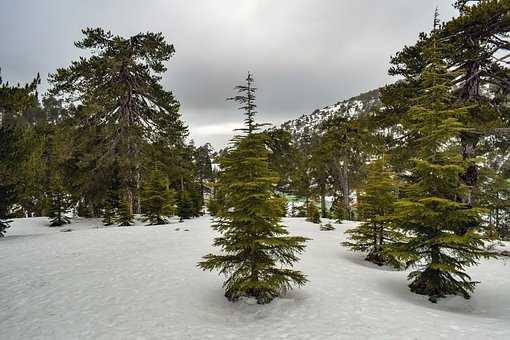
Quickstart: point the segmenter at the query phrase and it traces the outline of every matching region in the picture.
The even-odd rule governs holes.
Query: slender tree
[[[298,271],[281,267],[281,265],[291,266],[298,259],[296,254],[304,250],[306,238],[295,236],[287,236],[288,232],[279,222],[283,213],[279,198],[273,192],[273,186],[279,181],[269,169],[269,152],[266,146],[267,135],[257,132],[259,125],[254,121],[255,93],[252,74],[249,74],[246,80],[248,84],[236,87],[240,94],[233,99],[240,103],[246,116],[245,128],[241,129],[245,134],[234,139],[232,148],[220,159],[219,187],[225,195],[224,209],[219,210],[213,228],[223,234],[214,240],[214,245],[221,247],[225,255],[208,254],[198,266],[205,270],[218,270],[228,278],[224,283],[226,297],[233,302],[243,296],[253,297],[260,303],[267,303],[280,294],[281,290],[291,288],[292,284],[303,285],[307,281],[305,275]]]
[[[130,226],[134,224],[134,217],[132,212],[132,208],[130,207],[130,203],[127,197],[127,195],[124,195],[121,199],[119,203],[119,206],[117,210],[117,214],[115,218],[115,223],[116,223],[120,226]]]
[[[114,224],[115,222],[116,211],[115,206],[115,200],[111,191],[107,192],[107,197],[104,201],[102,215],[103,218],[102,221],[105,226],[108,226]]]
[[[321,215],[318,209],[315,204],[315,201],[312,199],[310,199],[306,207],[307,221],[317,224],[318,224],[322,221],[320,219]]]
[[[72,203],[70,199],[70,195],[64,189],[60,175],[54,174],[51,180],[50,185],[50,207],[49,211],[50,225],[51,227],[55,227],[70,223],[70,218],[66,214],[69,210]]]
[[[175,205],[174,192],[169,187],[168,181],[157,165],[151,172],[145,182],[144,185],[141,197],[141,202],[144,221],[149,221],[149,225],[159,225],[168,223],[167,217],[173,216],[175,212]]]
[[[368,167],[368,178],[358,197],[357,210],[360,218],[363,222],[358,225],[354,228],[346,231],[350,240],[342,243],[344,246],[348,247],[352,250],[367,253],[366,260],[379,265],[383,265],[390,264],[396,267],[401,267],[396,259],[385,252],[385,247],[398,241],[403,241],[403,235],[395,226],[391,219],[394,208],[394,204],[398,197],[398,190],[399,186],[395,174],[387,162],[386,158],[382,157],[372,162]]]

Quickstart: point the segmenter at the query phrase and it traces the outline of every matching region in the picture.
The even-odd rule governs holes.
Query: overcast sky
[[[162,32],[170,43],[175,44],[176,54],[168,64],[168,70],[163,79],[163,86],[172,90],[181,103],[181,115],[190,128],[192,138],[199,144],[210,142],[216,147],[222,147],[243,118],[231,102],[226,102],[225,98],[233,94],[232,88],[246,77],[247,71],[253,71],[258,89],[259,121],[277,124],[393,81],[387,74],[390,57],[404,45],[414,43],[419,32],[431,30],[434,7],[439,6],[443,21],[457,14],[451,4],[453,0],[183,0],[0,0],[0,65],[3,79],[13,82],[27,82],[39,71],[44,81],[41,89],[46,90],[46,76],[59,67],[65,67],[83,52],[73,47],[73,42],[81,39],[81,29],[87,27],[100,27],[125,36],[147,31]]]

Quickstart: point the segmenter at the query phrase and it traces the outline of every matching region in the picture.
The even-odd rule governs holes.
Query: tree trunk
[[[327,218],[326,205],[325,195],[326,195],[325,191],[325,186],[324,182],[321,182],[320,191],[321,217],[323,218]]]

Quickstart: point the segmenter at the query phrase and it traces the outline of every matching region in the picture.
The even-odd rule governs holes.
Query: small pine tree
[[[105,226],[107,226],[111,225],[115,223],[115,218],[116,214],[114,198],[110,190],[107,194],[107,197],[104,202],[103,207],[102,215],[103,219],[102,221]]]
[[[55,227],[70,223],[70,218],[65,215],[68,211],[71,205],[71,201],[70,201],[69,196],[65,191],[63,187],[61,179],[59,175],[55,174],[51,179],[50,186],[50,207],[49,211],[50,225],[51,227]]]
[[[307,209],[307,218],[306,220],[313,223],[318,224],[321,222],[320,217],[320,213],[318,209],[313,200],[311,200],[308,202]]]
[[[115,222],[120,226],[130,226],[134,224],[134,217],[133,215],[131,206],[128,199],[127,198],[125,194],[120,201],[116,216],[115,217]]]
[[[340,197],[335,197],[335,198],[332,205],[331,214],[332,218],[336,220],[337,223],[341,223],[346,219],[347,213],[344,203],[344,200]]]
[[[6,229],[10,228],[10,224],[8,224],[12,221],[2,220],[0,218],[0,238],[4,237],[6,232]]]
[[[392,254],[399,257],[411,266],[418,268],[409,274],[411,292],[428,296],[431,303],[447,295],[461,294],[467,299],[477,283],[472,281],[465,268],[476,264],[479,258],[492,256],[484,248],[484,235],[479,232],[483,210],[462,201],[463,195],[471,189],[461,182],[461,176],[472,159],[463,160],[458,154],[457,135],[464,130],[464,126],[458,118],[466,115],[468,108],[455,106],[451,91],[453,80],[456,76],[449,71],[441,56],[442,44],[434,30],[426,54],[427,64],[420,76],[421,91],[414,100],[415,104],[409,110],[403,123],[413,136],[417,136],[416,142],[416,157],[413,161],[414,165],[409,171],[411,180],[407,185],[404,197],[396,202],[394,217],[395,222],[411,236],[406,242],[392,246]],[[438,22],[436,13],[436,28]]]
[[[177,216],[179,216],[180,220],[189,219],[193,217],[194,215],[193,206],[193,202],[190,196],[189,192],[184,190],[180,192],[177,204]]]
[[[385,247],[389,244],[403,240],[403,234],[397,230],[391,220],[391,215],[394,209],[394,204],[398,197],[398,184],[395,175],[384,157],[371,163],[368,167],[368,172],[367,181],[359,197],[357,208],[361,218],[364,221],[354,228],[346,231],[350,240],[341,244],[352,250],[367,253],[366,260],[379,265],[391,264],[397,268],[401,266],[397,259],[385,252]]]
[[[225,254],[221,255],[208,254],[198,266],[204,270],[218,270],[229,278],[224,282],[225,296],[233,302],[243,296],[255,298],[259,304],[268,303],[284,289],[289,289],[293,284],[302,285],[307,281],[305,275],[298,271],[282,268],[281,265],[291,266],[298,259],[296,255],[304,250],[306,237],[288,236],[288,231],[279,223],[283,214],[281,202],[272,190],[278,180],[269,169],[269,152],[265,144],[267,135],[255,132],[258,126],[253,119],[255,111],[253,79],[250,74],[247,79],[247,86],[239,86],[238,89],[241,94],[235,98],[246,112],[246,129],[242,129],[248,134],[234,138],[234,145],[220,160],[219,186],[225,195],[225,206],[218,213],[213,228],[223,235],[214,240],[214,245],[221,247]]]
[[[169,188],[169,183],[157,166],[156,166],[149,175],[144,185],[141,197],[141,205],[144,218],[144,221],[149,221],[149,225],[159,225],[168,223],[167,217],[173,216],[175,212],[175,202],[173,190]]]

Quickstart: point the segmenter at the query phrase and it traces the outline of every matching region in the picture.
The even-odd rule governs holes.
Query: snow
[[[411,294],[407,288],[406,273],[373,266],[340,245],[345,229],[352,226],[353,222],[337,225],[335,231],[319,231],[319,227],[298,218],[284,219],[291,233],[313,238],[297,267],[308,275],[310,282],[304,287],[290,291],[284,296],[267,305],[256,305],[249,299],[232,304],[223,297],[222,280],[215,272],[203,272],[195,266],[202,256],[213,250],[211,243],[215,234],[211,229],[209,216],[180,223],[174,222],[167,226],[101,227],[99,220],[82,219],[64,228],[73,228],[72,232],[59,232],[59,228],[48,228],[46,218],[16,219],[5,238],[0,241],[0,338],[4,340],[23,339],[368,339],[510,339],[510,258],[488,260],[469,271],[475,280],[481,281],[470,301],[457,296],[445,299],[436,304],[429,303],[426,297]]]

